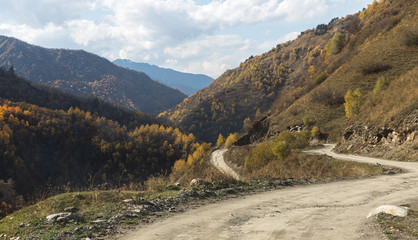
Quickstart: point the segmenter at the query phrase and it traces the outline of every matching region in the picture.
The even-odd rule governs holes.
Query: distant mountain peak
[[[192,94],[203,88],[208,86],[214,79],[203,74],[196,74],[180,72],[172,69],[164,68],[146,63],[133,62],[133,61],[126,59],[118,59],[112,62],[116,64],[116,65],[137,71],[144,72],[154,80],[158,81],[168,86],[178,89],[183,92],[190,96]]]

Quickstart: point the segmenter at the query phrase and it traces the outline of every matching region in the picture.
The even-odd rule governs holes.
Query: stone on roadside
[[[396,205],[383,205],[374,209],[368,214],[367,218],[369,218],[380,213],[384,213],[389,214],[395,216],[403,217],[407,216],[408,210],[408,208],[395,206]]]
[[[193,187],[204,186],[208,184],[209,183],[205,180],[200,178],[194,178],[196,179],[192,179],[190,183],[190,186]]]

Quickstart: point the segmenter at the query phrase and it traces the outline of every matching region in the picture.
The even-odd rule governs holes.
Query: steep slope
[[[0,66],[7,68],[11,66],[15,67],[18,74],[34,83],[47,85],[57,87],[67,92],[78,95],[94,95],[104,100],[113,102],[124,106],[136,111],[140,111],[150,113],[158,113],[174,106],[187,96],[177,90],[172,89],[151,79],[145,74],[119,67],[113,64],[109,61],[96,55],[80,50],[52,49],[48,49],[28,44],[16,39],[4,36],[0,36]]]
[[[296,40],[278,45],[270,51],[259,56],[249,58],[236,69],[226,71],[209,86],[186,99],[176,107],[159,115],[163,117],[167,117],[200,138],[211,142],[215,141],[219,133],[226,135],[232,132],[241,131],[243,127],[249,127],[253,121],[261,118],[271,107],[274,102],[278,102],[277,107],[284,110],[297,99],[314,87],[316,83],[324,80],[327,76],[324,72],[324,62],[322,54],[326,44],[336,31],[344,31],[342,27],[350,20],[339,20],[335,19],[327,25],[320,25],[314,30],[310,30],[306,33],[302,33]]]
[[[189,96],[195,93],[199,90],[207,86],[214,80],[210,77],[202,74],[195,74],[185,73],[177,71],[171,69],[161,68],[157,66],[144,63],[138,63],[125,59],[118,59],[112,62],[116,64],[116,65],[137,71],[144,72],[154,80],[158,81],[166,85],[171,87],[176,88],[185,93]]]
[[[235,69],[227,71],[209,86],[184,101],[176,107],[159,115],[171,119],[197,136],[208,141],[215,141],[219,133],[226,134],[237,131],[242,131],[242,127],[250,127],[249,133],[241,143],[246,145],[257,138],[275,136],[279,132],[295,125],[308,129],[315,125],[319,126],[323,134],[335,140],[340,137],[345,127],[352,123],[354,118],[347,119],[344,110],[344,97],[348,89],[354,90],[360,88],[368,95],[373,89],[379,76],[384,76],[392,81],[417,66],[418,57],[416,45],[417,27],[415,13],[417,9],[416,1],[385,1],[375,2],[362,12],[339,19],[335,18],[328,23],[319,25],[314,29],[303,32],[295,40],[279,45],[268,52],[256,57],[251,57]],[[406,109],[413,109],[415,102],[404,102]],[[357,120],[364,121],[369,110]],[[397,119],[405,117],[409,113],[402,113]]]
[[[334,72],[330,73],[328,78],[305,96],[301,98],[284,111],[273,110],[269,121],[271,134],[284,129],[288,126],[297,125],[302,125],[304,116],[310,119],[310,125],[317,125],[325,132],[330,134],[333,139],[339,139],[344,128],[354,123],[370,123],[377,126],[392,125],[398,125],[418,107],[416,96],[417,86],[415,69],[418,65],[418,29],[416,12],[418,8],[417,1],[384,1],[376,2],[367,9],[359,14],[359,31],[346,37],[346,45],[340,53],[333,55],[337,62],[341,59],[345,59],[344,63],[339,65]],[[359,88],[362,92],[362,105],[355,114],[349,117],[346,116],[342,98],[349,90],[353,91]],[[380,78],[388,82],[387,90],[374,92],[376,85]],[[325,56],[328,67],[336,63],[329,56]],[[404,75],[408,76],[409,80],[405,81]],[[389,99],[397,99],[396,103]]]

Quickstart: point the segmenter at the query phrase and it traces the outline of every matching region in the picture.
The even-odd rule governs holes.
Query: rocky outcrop
[[[418,110],[415,110],[399,126],[393,127],[383,126],[385,127],[375,127],[371,125],[362,124],[356,125],[352,125],[345,129],[341,142],[337,145],[336,150],[337,152],[346,153],[356,153],[396,160],[407,161],[418,161]]]

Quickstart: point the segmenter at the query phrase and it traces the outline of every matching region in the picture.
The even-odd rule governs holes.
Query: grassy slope
[[[331,107],[312,101],[313,95],[318,94],[326,89],[330,89],[342,92],[352,89],[361,88],[366,91],[372,91],[378,77],[382,75],[391,80],[396,81],[405,73],[409,71],[418,65],[417,46],[405,46],[402,39],[406,29],[414,28],[414,22],[418,21],[415,13],[417,8],[417,3],[413,1],[401,1],[388,7],[385,3],[381,3],[375,14],[366,18],[361,32],[348,42],[352,41],[358,53],[341,66],[332,74],[322,84],[300,99],[283,112],[275,112],[270,119],[273,126],[271,130],[273,132],[282,130],[287,126],[302,123],[302,117],[307,116],[324,131],[330,133],[332,138],[339,138],[344,127],[351,123],[346,119],[343,104],[336,108]],[[379,18],[387,18],[385,13],[392,10],[396,10],[400,12],[394,18],[400,18],[400,22],[391,29],[387,31],[385,25],[379,32],[372,34],[373,28],[377,28],[375,25]],[[376,73],[368,74],[363,74],[362,69],[371,67],[374,64],[387,64],[392,67],[387,70]],[[399,93],[407,92],[407,99],[401,98],[405,108],[409,108],[416,103],[408,101],[412,95],[413,90],[405,87],[398,89]],[[364,116],[368,116],[375,109],[368,109],[356,120],[364,122]],[[399,106],[392,105],[379,112],[395,111]],[[346,47],[340,54],[342,55],[346,51],[352,51],[352,48]],[[407,113],[400,115],[392,114],[401,120]],[[382,122],[375,117],[368,120],[374,122]],[[398,96],[405,96],[400,94],[393,92],[389,93]]]
[[[271,132],[279,131],[290,125],[297,124],[301,124],[303,116],[307,116],[324,131],[330,133],[330,137],[335,139],[339,137],[344,127],[353,122],[346,120],[343,105],[334,108],[312,101],[313,95],[317,94],[326,89],[331,89],[345,92],[350,89],[361,88],[366,91],[372,91],[378,77],[382,75],[392,81],[397,82],[403,74],[410,71],[418,65],[418,50],[416,46],[404,46],[403,41],[404,32],[408,29],[415,28],[418,21],[416,11],[418,3],[414,1],[399,1],[389,6],[385,3],[381,3],[374,15],[366,17],[363,28],[360,33],[348,42],[353,41],[358,53],[350,59],[333,73],[322,84],[300,99],[283,112],[275,112],[270,119],[273,126]],[[398,101],[402,103],[402,108],[399,104],[381,105],[384,109],[366,109],[356,120],[359,122],[364,122],[365,118],[373,123],[380,124],[386,121],[382,121],[378,113],[387,112],[394,112],[391,117],[398,119],[404,119],[409,112],[405,112],[399,111],[399,108],[409,109],[417,107],[416,102],[409,100],[414,96],[412,91],[416,91],[416,84],[412,84],[412,90],[403,85],[395,91],[387,92],[386,100],[396,95]],[[377,28],[375,24],[381,19],[385,19],[386,13],[393,10],[399,11],[397,16],[391,18],[397,18],[401,21],[391,29],[387,30],[385,25],[380,32],[372,34],[368,32],[373,32],[373,28]],[[374,64],[387,64],[392,67],[387,70],[376,73],[368,74],[363,74],[361,70],[369,68]],[[349,51],[353,50],[347,47],[339,54],[344,54],[344,51]],[[375,117],[367,118],[372,112]]]

